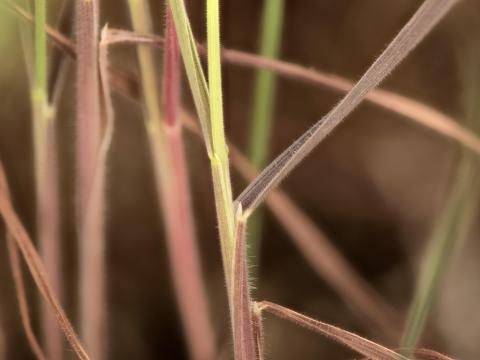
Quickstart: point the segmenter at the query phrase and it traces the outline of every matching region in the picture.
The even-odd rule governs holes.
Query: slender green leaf
[[[276,90],[276,73],[265,69],[259,69],[256,75],[250,128],[249,135],[249,157],[252,164],[256,169],[262,169],[267,163],[275,104]],[[278,58],[283,26],[284,6],[284,0],[265,0],[262,15],[261,36],[259,54],[264,57],[271,58]],[[249,221],[248,248],[249,258],[256,263],[250,270],[252,273],[252,280],[258,277],[254,270],[259,268],[259,256],[261,241],[261,237],[263,218],[263,211],[258,211]]]
[[[219,30],[219,13],[218,0],[207,0],[208,66],[210,84],[208,89],[201,65],[196,44],[188,18],[183,0],[171,0],[170,2],[183,60],[197,111],[199,116],[203,134],[211,164],[216,209],[221,243],[221,247],[227,286],[231,300],[232,267],[234,248],[234,218],[228,156],[228,150],[226,146],[223,124],[223,112],[221,82]]]
[[[249,157],[252,165],[259,169],[265,166],[267,159],[274,110],[276,90],[276,74],[268,70],[262,69],[257,72],[256,76],[251,119],[250,132]],[[284,0],[265,0],[262,16],[262,23],[259,55],[269,58],[277,58],[279,53],[280,43],[283,25],[284,5]]]
[[[193,35],[186,10],[183,0],[170,0],[170,4],[174,20],[179,43],[186,72],[189,83],[202,128],[202,130],[209,155],[213,153],[213,146],[211,136],[212,132],[210,122],[210,117],[209,92],[206,80],[203,71]]]

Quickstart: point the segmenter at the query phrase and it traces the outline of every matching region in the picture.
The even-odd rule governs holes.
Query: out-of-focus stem
[[[208,306],[195,233],[195,229],[192,213],[187,167],[185,158],[181,124],[177,114],[179,102],[180,78],[180,62],[178,44],[169,8],[167,7],[163,80],[163,109],[158,101],[159,95],[153,51],[144,45],[138,46],[137,50],[140,67],[145,113],[145,118],[159,199],[166,227],[166,239],[178,305],[191,358],[197,360],[215,358],[215,348],[214,333],[211,325]],[[129,0],[130,11],[134,29],[141,33],[151,33],[152,29],[147,4],[144,0]]]
[[[252,112],[251,117],[249,145],[249,155],[250,161],[256,169],[260,170],[267,164],[275,102],[277,77],[275,73],[264,69],[257,71],[255,82],[255,87]],[[260,55],[267,58],[277,58],[279,53],[283,24],[284,4],[284,0],[265,0],[262,17],[260,46],[259,51]],[[249,232],[247,237],[248,241],[248,245],[249,259],[253,260],[255,264],[250,271],[257,271],[252,274],[253,280],[258,276],[258,268],[260,260],[260,255],[261,237],[263,225],[263,208],[260,208],[248,221]]]
[[[61,279],[61,264],[59,206],[58,176],[56,160],[56,137],[52,111],[48,103],[48,93],[47,74],[48,70],[46,22],[46,0],[36,0],[35,5],[35,28],[34,41],[35,55],[34,78],[32,86],[34,158],[36,193],[36,212],[37,234],[40,252],[46,267],[47,274],[51,280],[54,291],[58,294],[62,294]],[[41,302],[41,319],[42,335],[46,349],[46,355],[49,359],[58,360],[62,359],[62,337],[57,325],[54,313],[46,303]]]
[[[101,127],[99,98],[98,43],[99,39],[98,18],[98,0],[77,0],[76,5],[76,38],[77,60],[77,166],[78,170],[77,181],[77,220],[79,248],[80,283],[79,296],[81,333],[87,348],[93,359],[102,359],[105,355],[105,315],[104,307],[105,301],[104,216],[104,202],[103,179],[98,180],[98,184],[94,183],[101,137]]]
[[[249,157],[252,164],[259,170],[266,165],[274,110],[276,89],[276,74],[268,70],[262,69],[257,71],[255,82],[255,87],[250,129],[250,134]],[[263,10],[261,30],[261,36],[259,54],[264,57],[269,58],[277,58],[279,53],[280,43],[283,25],[284,0],[265,0]]]
[[[167,5],[166,28],[165,36],[166,40],[163,77],[164,83],[163,92],[165,115],[166,138],[171,162],[171,185],[176,188],[171,189],[171,224],[170,249],[172,266],[177,274],[175,282],[181,310],[183,314],[185,329],[189,343],[192,359],[207,359],[214,356],[216,349],[210,317],[195,233],[195,227],[192,213],[189,180],[183,141],[181,123],[178,117],[180,90],[180,57],[176,34],[170,10]]]
[[[478,197],[480,193],[480,175],[478,171],[478,166],[472,154],[463,150],[450,193],[432,232],[431,238],[425,253],[414,296],[411,302],[402,340],[401,347],[407,349],[406,355],[411,356],[421,339],[432,307],[436,299],[441,284],[452,263],[455,251],[464,241],[478,207]],[[480,134],[480,81],[480,68],[478,64],[479,47],[475,42],[469,42],[466,49],[461,54],[461,69],[463,73],[463,82],[465,93],[466,123],[476,134]]]

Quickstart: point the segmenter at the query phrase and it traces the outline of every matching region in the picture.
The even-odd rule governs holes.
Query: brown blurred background
[[[333,240],[335,245],[365,279],[404,315],[412,296],[419,262],[432,225],[445,199],[458,148],[455,144],[392,113],[369,104],[364,104],[284,182],[282,187]],[[174,298],[141,111],[138,105],[116,94],[116,128],[109,163],[107,226],[108,234],[108,303],[107,305],[110,359],[184,359],[186,352]],[[281,58],[292,62],[357,79],[416,10],[421,1],[349,0],[287,0]],[[382,87],[419,100],[461,120],[464,114],[458,57],[468,38],[480,34],[480,3],[475,0],[465,0],[450,13],[388,79]],[[274,218],[266,212],[256,299],[267,299],[360,334],[381,343],[386,343],[386,338],[364,326],[332,289],[312,271]],[[0,157],[11,183],[16,208],[30,232],[34,234],[34,193],[32,163],[31,121],[28,88],[16,18],[7,12],[0,10]],[[423,345],[462,359],[480,359],[479,263],[478,224],[475,220],[475,227],[459,253],[434,307]],[[196,220],[211,309],[214,317],[219,346],[228,346],[228,317],[208,162],[202,142],[192,134],[186,134]],[[74,76],[72,71],[62,98],[58,122],[61,173],[65,287],[69,290],[63,300],[68,314],[76,321],[76,268],[73,200],[74,164],[73,147],[75,123]],[[271,155],[277,154],[339,100],[340,94],[280,77]],[[341,347],[309,331],[267,316],[266,323],[267,359],[347,359],[353,356]],[[224,69],[226,133],[239,148],[245,149],[250,113],[254,71],[225,64]],[[0,240],[0,341],[6,352],[6,359],[28,359],[32,357],[20,324],[2,230]],[[223,46],[250,52],[256,52],[262,0],[224,0],[221,5]],[[100,17],[112,27],[130,28],[125,1],[102,0]],[[186,1],[197,39],[202,42],[205,38],[204,1]],[[134,48],[121,46],[112,52],[112,64],[137,73]],[[163,32],[163,1],[151,1],[157,34]],[[31,305],[36,309],[38,294],[27,276]],[[71,36],[72,18],[70,8],[61,30]],[[237,195],[246,184],[234,174],[234,188]],[[190,105],[189,89],[185,83],[183,101]],[[51,1],[50,15],[54,14],[61,1]],[[52,58],[59,58],[58,50],[51,49]],[[34,323],[38,323],[38,310],[33,311]]]

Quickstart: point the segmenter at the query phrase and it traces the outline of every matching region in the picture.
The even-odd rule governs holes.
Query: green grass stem
[[[249,159],[253,166],[258,170],[262,169],[267,164],[275,105],[276,89],[277,77],[275,73],[265,69],[257,70],[255,82],[252,113],[251,117],[249,145]],[[284,0],[265,0],[262,15],[259,55],[268,58],[278,58],[280,48],[283,25],[284,9]],[[248,247],[249,257],[256,265],[249,270],[254,273],[258,272],[259,256],[263,217],[263,210],[259,209],[248,221],[248,226],[250,230],[248,236]]]
[[[402,348],[410,349],[406,356],[411,356],[411,351],[418,346],[427,323],[428,318],[446,274],[451,267],[456,251],[462,244],[471,226],[472,221],[477,209],[480,192],[480,175],[478,171],[478,165],[472,153],[462,148],[461,157],[449,195],[444,207],[432,231],[431,238],[424,256],[414,297],[410,306],[401,344]],[[478,64],[478,52],[470,49],[462,59],[463,82],[465,91],[466,125],[478,134],[480,129],[480,68]]]

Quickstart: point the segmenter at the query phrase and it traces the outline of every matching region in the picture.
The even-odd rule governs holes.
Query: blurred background
[[[353,267],[400,313],[400,329],[413,294],[419,265],[434,224],[446,200],[458,159],[458,145],[389,111],[364,102],[284,183],[281,187],[324,232]],[[116,127],[108,165],[107,200],[107,258],[109,359],[185,359],[187,354],[175,302],[142,113],[138,104],[116,93],[114,97]],[[422,1],[346,0],[286,0],[280,59],[357,80],[420,5]],[[438,25],[380,87],[423,102],[463,122],[466,114],[460,59],[465,49],[480,39],[480,2],[464,0]],[[254,298],[272,301],[395,348],[390,338],[363,323],[340,296],[311,269],[275,218],[266,210]],[[31,234],[35,234],[35,215],[30,100],[16,16],[0,9],[0,159],[4,164],[12,189],[15,207]],[[461,359],[480,359],[480,314],[478,307],[480,292],[480,250],[478,240],[478,216],[474,217],[471,230],[458,250],[432,311],[422,345]],[[209,299],[219,347],[230,347],[228,314],[208,159],[199,138],[185,131],[197,232]],[[62,302],[75,325],[78,315],[76,303],[77,282],[74,195],[75,76],[73,67],[62,95],[57,123],[61,195],[64,284],[67,290]],[[276,155],[340,100],[342,94],[279,76],[270,157]],[[267,359],[351,359],[351,352],[307,330],[267,315],[265,322]],[[223,64],[226,135],[241,149],[247,149],[255,70]],[[6,359],[32,359],[20,322],[2,229],[0,236],[0,345]],[[223,46],[250,52],[257,52],[263,0],[221,1]],[[101,25],[131,29],[126,1],[101,0]],[[136,55],[133,46],[119,46],[111,52],[112,65],[138,75]],[[205,41],[204,1],[186,1],[197,41]],[[49,19],[55,19],[62,6],[66,6],[59,28],[72,39],[72,4],[57,0],[49,2]],[[163,34],[164,1],[150,2],[156,33]],[[26,278],[34,325],[38,326],[38,294],[30,277]],[[245,182],[233,171],[235,195],[245,187]],[[183,103],[193,110],[187,82],[183,87]],[[51,47],[52,62],[62,54]],[[75,358],[69,350],[66,358]]]

